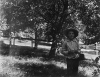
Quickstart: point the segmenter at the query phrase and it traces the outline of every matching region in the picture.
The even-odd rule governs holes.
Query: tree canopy
[[[99,23],[100,19],[100,4],[99,6],[100,2],[96,1],[98,0],[94,0],[89,2],[88,1],[84,2],[87,3],[83,5],[85,6],[81,9],[84,9],[80,11],[82,12],[79,14],[79,18],[83,21],[82,22],[86,27],[85,32],[84,30],[85,34],[89,37],[85,39],[84,38],[85,44],[92,44],[96,42],[99,42],[100,40],[99,41],[100,37],[99,38],[100,34],[100,21]]]
[[[99,28],[100,30],[100,21],[99,23],[100,17],[100,2],[97,0],[8,0],[8,3],[6,3],[4,9],[5,17],[7,20],[7,24],[9,24],[9,27],[13,22],[15,25],[15,29],[19,28],[24,29],[26,29],[28,27],[32,28],[33,30],[37,30],[33,28],[39,27],[39,24],[46,24],[44,29],[43,32],[45,35],[47,40],[53,42],[51,47],[51,51],[55,51],[55,50],[57,43],[57,39],[63,37],[64,30],[71,27],[74,28],[80,28],[74,24],[78,21],[81,21],[83,25],[80,27],[82,28],[84,24],[85,29],[84,32],[88,37],[89,38],[85,38],[84,41],[85,44],[91,44],[99,41],[100,37],[99,38],[100,33]],[[42,29],[44,28],[43,26]]]

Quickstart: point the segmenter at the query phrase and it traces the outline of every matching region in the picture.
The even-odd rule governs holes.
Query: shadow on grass
[[[33,47],[34,48],[26,46],[21,46],[13,45],[10,47],[9,45],[3,44],[1,47],[0,54],[3,55],[10,55],[15,56],[28,57],[39,57],[43,55],[44,53],[45,55],[45,51],[49,51],[48,52],[50,51],[46,49],[41,49],[39,48],[37,49]]]
[[[16,63],[15,66],[16,68],[20,68],[20,70],[25,72],[24,75],[25,73],[25,77],[67,77],[66,74],[66,69],[61,68],[56,66],[57,65],[51,64],[46,64],[32,63]],[[43,54],[45,54],[44,50],[45,51],[47,50],[43,49],[36,49],[31,47],[23,46],[14,46],[12,47],[14,48],[10,49],[9,45],[4,44],[2,48],[1,54],[4,55],[9,55],[9,54],[12,50],[13,53],[10,54],[14,54],[12,55],[16,56],[15,52],[17,52],[17,56],[21,56],[22,58],[25,57],[42,57]],[[64,58],[65,57],[55,57],[54,60],[57,61],[61,61],[59,62],[64,61],[65,61]],[[45,57],[43,61],[47,61],[49,60],[45,60]],[[83,77],[82,75],[81,77]]]
[[[40,64],[42,65],[38,64],[30,64],[24,63],[26,64],[16,64],[16,67],[21,69],[21,70],[25,72],[25,77],[34,77],[32,76],[39,77],[65,77],[66,75],[66,69],[59,68],[52,64],[46,65],[44,65]]]
[[[65,68],[63,68],[53,64],[44,64],[34,63],[30,64],[28,63],[20,64],[22,63],[19,63],[15,64],[15,67],[20,69],[20,70],[24,72],[25,77],[67,77],[67,69]],[[87,77],[85,76],[84,76],[80,71],[77,77]],[[74,76],[73,75],[73,77],[74,77]],[[75,75],[75,77],[76,77],[76,76]]]

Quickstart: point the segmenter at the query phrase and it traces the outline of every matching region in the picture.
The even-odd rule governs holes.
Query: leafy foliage
[[[80,19],[81,18],[83,24],[86,25],[85,34],[89,37],[83,41],[85,41],[85,44],[91,44],[99,41],[100,37],[99,38],[100,33],[99,28],[100,30],[100,21],[99,23],[100,19],[100,8],[97,2],[96,1],[96,0],[92,1],[90,1],[86,3],[86,6],[85,4],[83,8],[85,9],[82,9],[80,14],[79,15]]]
[[[99,2],[96,0],[24,0],[16,1],[14,0],[7,3],[4,9],[7,20],[7,24],[8,22],[9,26],[13,24],[12,23],[16,24],[12,26],[16,29],[16,30],[20,28],[20,29],[24,30],[28,27],[32,28],[36,33],[36,31],[40,31],[42,32],[37,35],[40,35],[46,34],[44,35],[48,41],[52,41],[51,51],[54,52],[56,49],[58,39],[62,39],[64,31],[68,28],[73,27],[71,28],[76,28],[78,27],[74,24],[78,21],[81,21],[83,25],[85,25],[86,28],[84,32],[88,37],[88,39],[84,38],[85,44],[95,43],[95,42],[99,41],[99,34],[100,36],[99,27],[100,29],[99,24],[100,17]],[[40,24],[47,24],[41,28]],[[43,30],[43,34],[42,33]],[[46,29],[43,29],[44,28]]]

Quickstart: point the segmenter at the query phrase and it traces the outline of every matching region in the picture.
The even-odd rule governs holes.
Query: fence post
[[[33,40],[31,40],[31,45],[33,48]]]

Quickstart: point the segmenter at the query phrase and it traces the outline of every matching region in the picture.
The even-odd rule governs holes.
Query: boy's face
[[[68,36],[69,39],[72,40],[73,40],[75,36],[73,31],[69,31]]]

